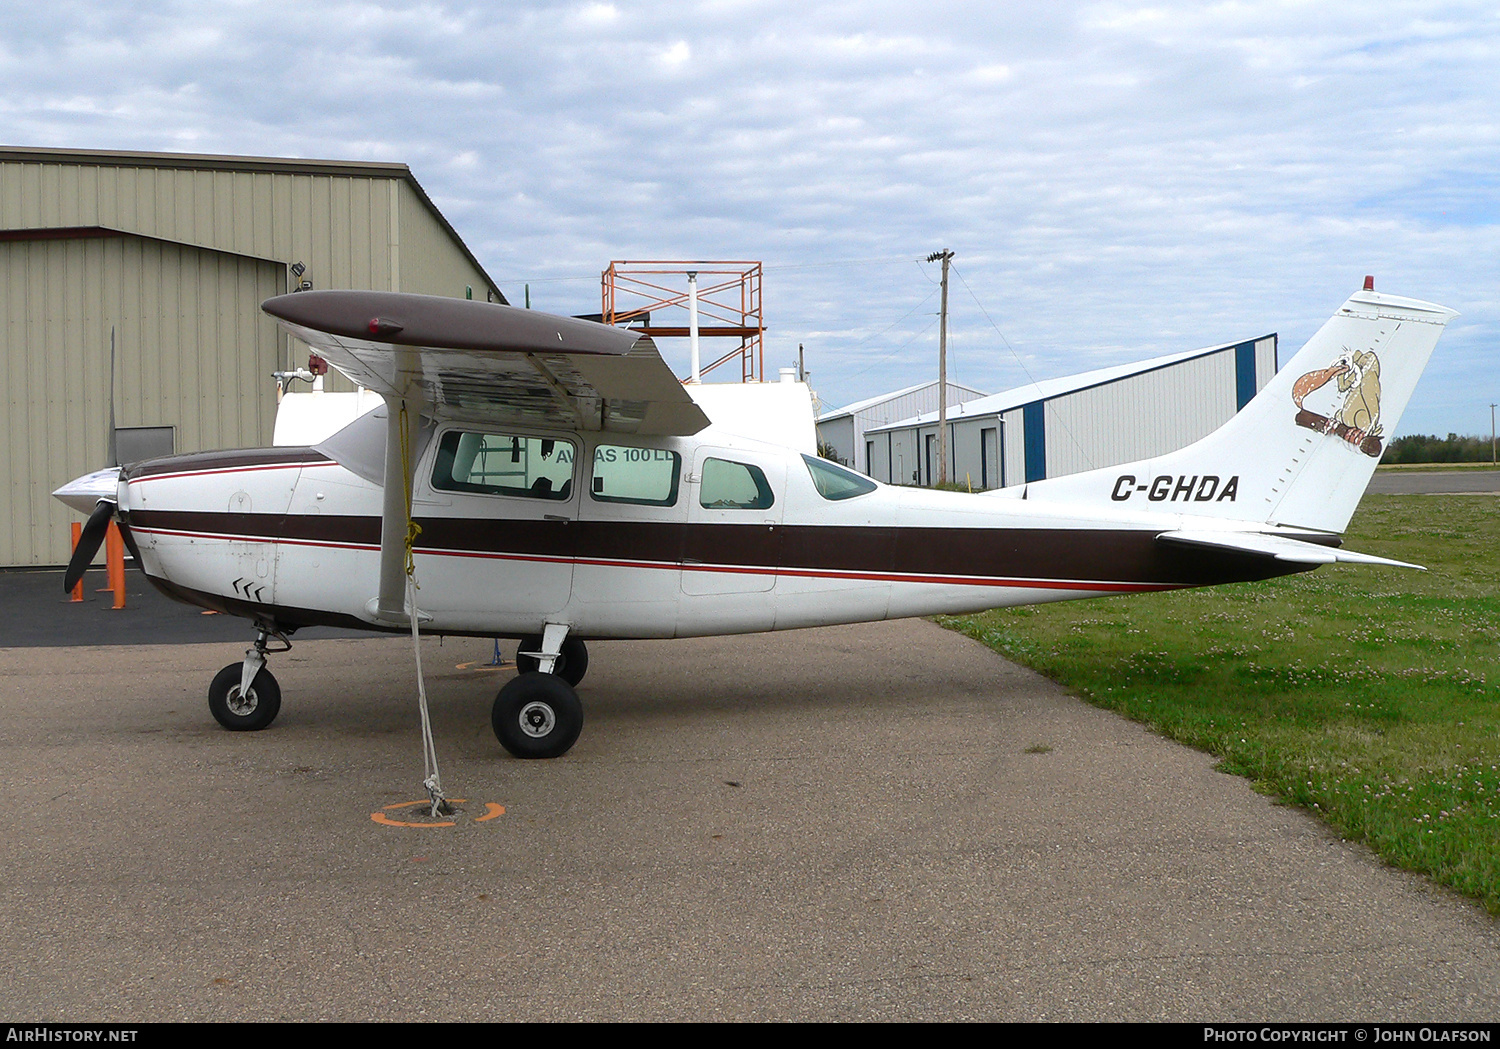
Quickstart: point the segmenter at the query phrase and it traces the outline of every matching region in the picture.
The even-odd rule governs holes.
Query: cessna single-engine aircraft
[[[663,638],[778,630],[1262,579],[1336,562],[1403,564],[1340,549],[1340,537],[1452,311],[1430,303],[1374,293],[1368,280],[1249,404],[1219,430],[1183,449],[1152,459],[975,495],[889,486],[786,446],[751,440],[712,425],[647,339],[627,330],[488,303],[382,292],[312,291],[271,298],[263,308],[336,368],[386,402],[317,446],[200,453],[150,460],[80,478],[55,494],[91,516],[65,579],[71,589],[114,515],[140,568],[167,595],[255,622],[255,645],[214,678],[208,694],[213,716],[229,730],[265,729],[279,712],[280,690],[265,664],[269,642],[310,624],[410,631],[412,614],[426,633],[519,638],[518,675],[500,690],[491,715],[498,740],[518,758],[559,757],[574,744],[583,723],[576,687],[588,666],[585,640]]]

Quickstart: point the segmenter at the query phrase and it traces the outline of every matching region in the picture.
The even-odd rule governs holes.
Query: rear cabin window
[[[595,501],[657,506],[671,506],[676,504],[681,468],[681,458],[677,453],[661,449],[598,445],[594,453],[591,495]]]
[[[762,470],[752,465],[708,457],[704,462],[700,486],[700,504],[706,509],[768,509],[774,504],[774,496]]]
[[[836,501],[852,498],[875,491],[877,485],[870,479],[822,459],[803,454],[802,458],[806,464],[819,494],[826,499]]]
[[[569,441],[516,435],[449,430],[440,440],[432,480],[434,489],[455,492],[515,496],[561,501],[571,497],[573,472],[576,454],[574,445]]]

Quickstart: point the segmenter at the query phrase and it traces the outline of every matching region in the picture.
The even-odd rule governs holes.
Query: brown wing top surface
[[[370,291],[309,291],[273,297],[262,308],[352,381],[378,392],[388,401],[418,401],[423,411],[440,418],[664,435],[693,435],[709,423],[668,367],[650,339],[625,329],[503,305],[432,296]]]

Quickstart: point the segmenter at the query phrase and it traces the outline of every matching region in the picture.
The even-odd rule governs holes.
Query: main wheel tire
[[[518,758],[527,759],[555,758],[565,754],[577,740],[583,725],[583,707],[570,684],[556,675],[528,672],[519,675],[500,690],[492,707],[492,725],[497,738],[509,753]]]
[[[253,680],[248,695],[241,696],[242,663],[234,663],[223,668],[212,681],[208,695],[209,706],[214,718],[226,729],[233,731],[256,731],[268,727],[280,712],[281,695],[278,683],[268,669],[262,667]]]
[[[564,640],[559,656],[554,665],[553,673],[575,687],[582,681],[587,671],[589,658],[584,641],[568,635]],[[516,660],[518,671],[523,674],[537,672],[541,663],[537,658],[520,654],[527,651],[539,651],[542,646],[542,638],[536,635],[520,639]]]

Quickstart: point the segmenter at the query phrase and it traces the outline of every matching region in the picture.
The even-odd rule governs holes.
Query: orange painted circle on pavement
[[[397,820],[386,814],[430,804],[430,798],[414,801],[384,805],[381,810],[370,814],[371,820],[381,825],[397,827],[428,828],[452,827],[458,825],[456,820],[424,822]],[[497,803],[485,803],[485,813],[474,819],[475,823],[490,821],[505,813],[505,808]],[[449,800],[456,804],[466,803],[467,799],[455,798]]]

